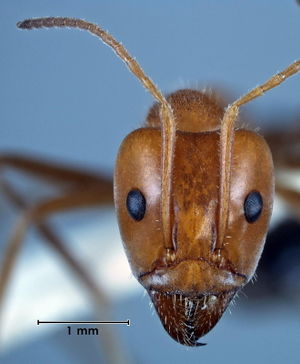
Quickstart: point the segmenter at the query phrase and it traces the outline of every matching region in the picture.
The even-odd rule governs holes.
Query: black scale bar
[[[88,324],[86,325],[93,324],[101,325],[104,324],[121,324],[125,325],[130,326],[130,321],[129,319],[126,321],[47,321],[37,320],[37,325],[44,324]]]

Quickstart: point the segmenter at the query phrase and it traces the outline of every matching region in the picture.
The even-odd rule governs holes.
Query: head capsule
[[[161,213],[162,153],[161,130],[153,120],[154,110],[150,111],[151,128],[147,127],[136,130],[127,136],[120,147],[115,170],[115,200],[120,229],[125,249],[134,275],[147,290],[152,300],[164,327],[172,337],[180,343],[192,346],[200,344],[196,341],[215,325],[238,290],[250,280],[254,273],[263,248],[272,208],[273,192],[273,166],[270,151],[263,138],[251,131],[237,130],[235,134],[232,157],[229,210],[227,226],[221,245],[217,245],[218,236],[220,165],[219,151],[220,135],[216,125],[223,113],[214,100],[198,92],[185,90],[185,104],[180,106],[181,112],[177,112],[178,105],[172,103],[177,93],[170,95],[168,99],[173,109],[177,123],[176,137],[172,168],[172,186],[170,210],[171,232],[168,246],[172,246],[172,259],[164,241]],[[195,117],[193,104],[195,97],[199,99],[197,103],[199,119],[190,122],[200,126],[197,131],[180,130],[187,122],[187,118]],[[206,132],[202,119],[208,108],[213,111]]]

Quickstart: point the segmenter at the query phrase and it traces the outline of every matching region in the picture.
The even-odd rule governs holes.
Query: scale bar
[[[126,321],[47,321],[37,320],[37,325],[44,324],[71,324],[69,325],[76,324],[87,324],[85,325],[94,324],[101,325],[114,324],[118,324],[130,326],[130,321],[129,319]]]

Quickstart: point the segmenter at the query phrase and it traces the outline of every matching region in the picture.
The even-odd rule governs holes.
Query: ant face
[[[250,131],[240,130],[235,133],[228,224],[224,240],[221,249],[216,249],[218,231],[219,179],[220,172],[218,151],[219,135],[217,131],[202,133],[197,133],[178,131],[176,137],[176,151],[173,162],[171,212],[171,237],[174,250],[174,257],[171,263],[167,260],[162,231],[161,212],[161,137],[159,129],[145,128],[134,131],[124,141],[120,149],[115,172],[115,199],[120,229],[126,252],[135,276],[148,291],[165,328],[174,339],[186,345],[197,345],[198,338],[208,332],[217,322],[236,292],[249,281],[254,273],[263,247],[272,207],[273,187],[272,159],[268,147],[262,138]]]

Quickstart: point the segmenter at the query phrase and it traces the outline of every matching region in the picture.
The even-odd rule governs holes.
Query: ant
[[[147,291],[165,329],[174,340],[188,346],[206,345],[197,341],[215,326],[234,297],[253,277],[262,252],[272,210],[274,187],[274,178],[272,157],[268,146],[264,139],[255,132],[236,128],[236,122],[240,107],[276,87],[300,70],[300,61],[296,61],[285,69],[232,103],[224,109],[216,98],[199,91],[186,89],[164,96],[127,50],[108,33],[95,24],[79,19],[50,17],[25,20],[17,24],[20,29],[67,27],[83,29],[97,36],[123,60],[128,68],[157,101],[149,111],[144,127],[134,131],[125,138],[118,153],[114,177],[114,200],[123,244],[134,275]],[[31,172],[36,175],[72,184],[72,188],[63,195],[31,207],[8,183],[2,182],[3,189],[13,202],[25,210],[14,229],[5,257],[0,279],[0,302],[2,301],[7,282],[28,227],[34,223],[47,240],[56,247],[96,295],[99,304],[108,305],[101,292],[65,249],[53,232],[44,221],[49,215],[60,211],[87,206],[109,204],[113,200],[110,179],[17,156],[2,156],[0,164]]]

